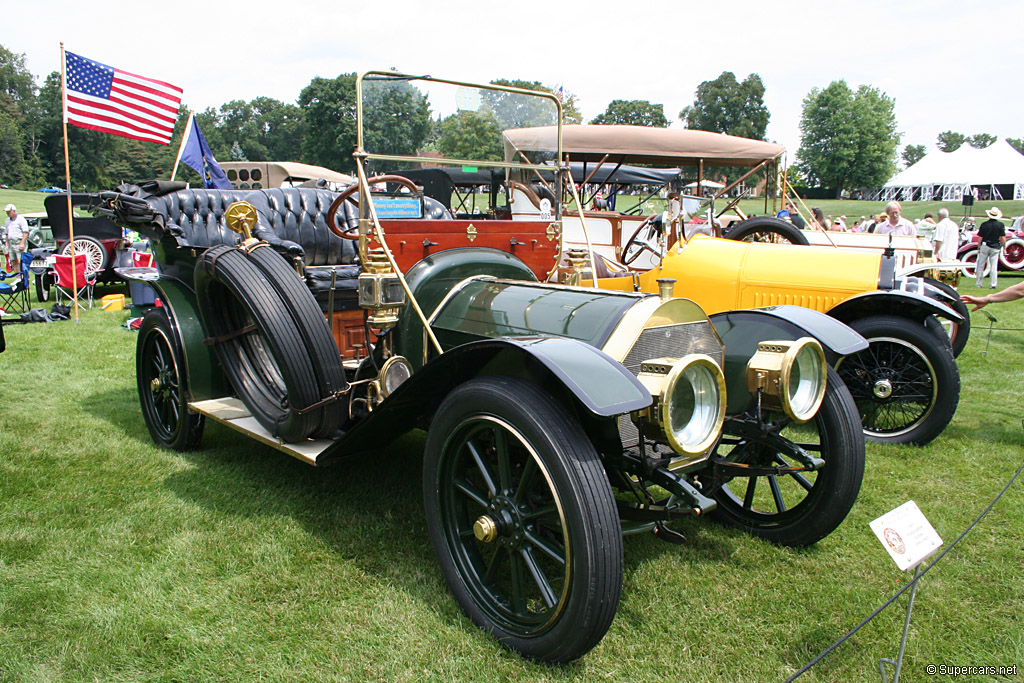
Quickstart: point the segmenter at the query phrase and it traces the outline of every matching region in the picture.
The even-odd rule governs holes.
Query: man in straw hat
[[[994,289],[997,285],[998,259],[1006,240],[1006,233],[1005,226],[1001,221],[1003,214],[997,206],[985,211],[989,219],[980,225],[978,234],[979,238],[979,250],[976,265],[976,287],[981,288],[986,266],[990,274],[990,288]]]

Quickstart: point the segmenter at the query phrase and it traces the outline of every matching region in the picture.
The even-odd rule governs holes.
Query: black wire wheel
[[[137,386],[144,420],[153,440],[162,446],[176,450],[188,450],[196,447],[201,439],[205,424],[204,416],[189,410],[186,369],[180,340],[163,310],[155,309],[146,313],[141,324],[137,343],[136,362]]]
[[[733,225],[725,232],[724,237],[731,240],[751,242],[802,245],[809,245],[809,239],[793,224],[778,218],[767,216],[757,216],[742,221]]]
[[[867,349],[843,358],[837,363],[837,371],[850,390],[858,410],[866,438],[877,442],[925,444],[937,437],[951,420],[958,404],[960,391],[960,375],[955,360],[947,345],[922,323],[896,316],[873,316],[847,323],[868,341]]]
[[[620,525],[607,476],[597,453],[577,422],[548,394],[523,380],[498,376],[475,379],[458,387],[441,403],[428,432],[424,470],[424,500],[430,538],[446,581],[460,606],[473,622],[495,636],[502,644],[536,660],[562,664],[584,655],[604,636],[617,610],[623,575]]]
[[[315,363],[289,308],[290,304],[251,260],[238,248],[222,245],[206,250],[197,260],[195,270],[196,297],[204,329],[235,392],[255,419],[273,435],[287,442],[332,435],[340,425],[326,414],[320,387]]]
[[[815,416],[806,423],[797,424],[781,413],[766,415],[769,428],[763,435],[753,436],[727,419],[717,453],[729,463],[751,471],[749,476],[732,476],[719,488],[711,492],[718,505],[711,515],[717,521],[743,530],[777,544],[797,547],[813,544],[833,531],[842,523],[856,500],[863,479],[865,448],[857,413],[851,395],[833,370],[829,368],[825,394],[821,406]],[[822,468],[812,471],[805,470],[801,462],[778,447],[780,438],[795,444],[814,457],[826,461]]]

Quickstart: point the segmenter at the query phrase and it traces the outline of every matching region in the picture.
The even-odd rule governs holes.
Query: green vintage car
[[[679,518],[706,515],[779,544],[802,546],[821,540],[842,522],[858,495],[864,468],[864,442],[852,397],[831,367],[838,358],[865,348],[863,338],[833,318],[797,307],[725,312],[712,321],[696,303],[669,295],[606,291],[545,281],[561,260],[560,206],[537,220],[515,221],[488,214],[459,220],[400,175],[370,176],[375,167],[432,161],[393,153],[359,107],[358,185],[338,194],[325,189],[203,190],[154,181],[103,194],[106,212],[151,238],[159,266],[118,270],[124,277],[151,283],[163,305],[146,315],[139,335],[136,372],[142,415],[155,442],[174,449],[195,448],[210,420],[315,466],[360,456],[387,457],[386,444],[409,429],[424,428],[423,491],[430,541],[455,600],[476,624],[528,658],[559,663],[579,658],[600,641],[616,614],[623,578],[622,533],[652,531],[665,540],[683,540],[668,524]],[[357,80],[360,105],[423,88],[435,106],[455,105],[501,122],[501,111],[544,124],[561,121],[559,101],[544,93],[371,71]],[[444,159],[445,163],[528,173],[542,167],[527,162]]]

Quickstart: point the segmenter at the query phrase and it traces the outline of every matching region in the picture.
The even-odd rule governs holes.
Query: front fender
[[[144,281],[156,290],[159,300],[168,316],[172,328],[181,342],[187,374],[189,399],[194,402],[218,397],[231,393],[230,385],[223,372],[212,346],[203,344],[206,335],[198,315],[195,293],[188,285],[180,280],[162,274],[156,279],[148,278]]]
[[[856,296],[841,303],[829,310],[828,314],[845,323],[869,315],[896,315],[913,319],[921,323],[932,314],[957,323],[963,322],[964,318],[949,306],[924,294],[904,289],[892,289],[894,290],[870,292]]]
[[[428,362],[390,395],[367,417],[346,433],[330,450],[338,456],[380,447],[383,434],[394,438],[416,427],[426,428],[445,396],[457,386],[476,377],[499,374],[520,377],[540,385],[564,402],[585,421],[599,420],[647,407],[653,402],[651,394],[634,375],[603,351],[577,340],[553,337],[536,338],[502,338],[469,343],[452,349]]]
[[[725,371],[728,399],[727,410],[730,415],[745,410],[751,399],[746,383],[746,365],[760,342],[768,340],[795,340],[809,335],[821,343],[829,365],[834,365],[839,358],[867,348],[867,343],[862,336],[835,318],[811,309],[788,305],[757,309],[747,309],[717,313],[709,317],[725,345]]]

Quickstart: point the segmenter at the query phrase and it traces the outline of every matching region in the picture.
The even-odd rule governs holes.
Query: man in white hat
[[[18,215],[15,205],[9,203],[5,208],[8,218],[4,225],[4,232],[9,255],[9,263],[14,272],[19,272],[21,268],[21,254],[26,250],[29,231],[28,226],[24,218]]]
[[[999,257],[1006,240],[1006,233],[1005,226],[1001,221],[1003,214],[997,206],[985,211],[989,219],[982,223],[978,232],[979,240],[979,250],[976,265],[976,287],[981,288],[986,268],[990,274],[990,288],[996,288],[999,262]]]

